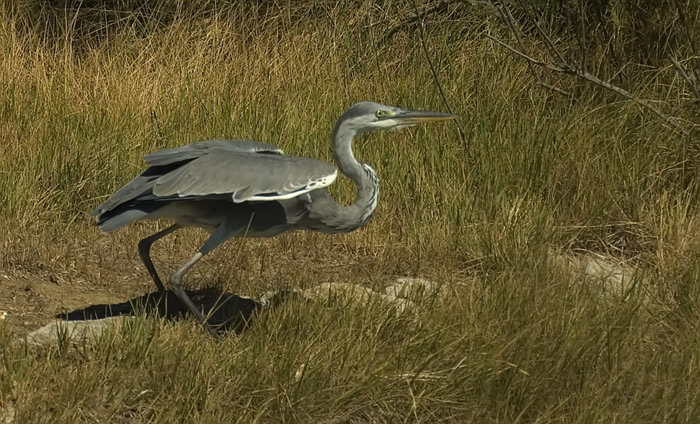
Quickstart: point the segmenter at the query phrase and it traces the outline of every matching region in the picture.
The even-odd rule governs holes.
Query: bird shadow
[[[68,321],[75,321],[96,320],[119,316],[131,316],[143,314],[162,318],[171,321],[175,321],[194,316],[180,300],[173,291],[167,291],[149,293],[120,303],[91,305],[83,308],[57,314],[56,318]],[[243,297],[230,293],[225,293],[213,287],[195,291],[186,291],[199,310],[203,311],[203,315],[208,317],[207,322],[219,331],[232,331],[239,334],[244,331],[262,308],[262,304],[252,299]],[[286,300],[287,296],[280,295],[276,302],[273,302],[273,307]]]

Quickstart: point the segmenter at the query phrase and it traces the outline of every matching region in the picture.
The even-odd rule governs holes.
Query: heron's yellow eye
[[[390,110],[386,110],[380,109],[381,110],[377,110],[376,115],[377,118],[381,118],[388,117],[395,115],[395,113],[394,112]]]

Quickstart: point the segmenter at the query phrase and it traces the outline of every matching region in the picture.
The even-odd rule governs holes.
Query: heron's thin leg
[[[150,257],[150,248],[154,242],[164,237],[181,228],[180,224],[175,224],[148,237],[141,240],[138,244],[138,250],[140,257],[153,281],[157,287],[158,292],[164,292],[165,288],[155,269],[154,265]]]
[[[206,329],[210,334],[216,337],[217,335],[216,331],[206,321],[204,316],[191,299],[184,289],[182,282],[182,278],[186,272],[204,256],[201,252],[198,252],[186,263],[173,274],[170,280],[172,289],[180,299],[188,308],[197,319]]]
[[[207,323],[202,313],[196,306],[184,289],[182,282],[183,276],[205,255],[222,243],[235,235],[238,232],[231,222],[223,222],[194,256],[182,266],[172,275],[170,280],[171,288],[197,319],[207,330],[212,335],[217,337],[218,335],[212,326]]]

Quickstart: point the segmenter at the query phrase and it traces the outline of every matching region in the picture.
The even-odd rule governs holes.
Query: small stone
[[[28,334],[26,339],[29,344],[38,345],[57,344],[59,341],[80,342],[86,341],[88,338],[97,336],[103,332],[110,326],[121,324],[123,320],[130,317],[111,317],[97,320],[65,321],[60,320],[54,321]]]

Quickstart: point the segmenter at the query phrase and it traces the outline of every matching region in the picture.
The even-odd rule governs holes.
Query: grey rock
[[[125,319],[131,319],[134,317],[125,317],[118,316],[101,319],[93,320],[69,321],[56,320],[28,334],[26,338],[27,343],[34,345],[52,345],[62,342],[79,343],[83,342],[104,332],[106,328],[116,328],[121,325]]]

